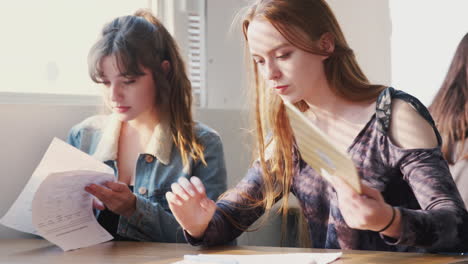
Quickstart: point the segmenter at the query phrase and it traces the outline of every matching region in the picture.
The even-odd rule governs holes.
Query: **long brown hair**
[[[272,24],[290,43],[298,48],[307,52],[329,56],[324,62],[326,78],[334,92],[338,95],[353,101],[368,101],[375,100],[384,87],[380,85],[371,85],[359,66],[351,49],[348,45],[333,13],[327,3],[323,0],[259,0],[246,9],[242,24],[242,28],[246,44],[246,50],[248,50],[248,39],[247,34],[250,23],[255,19],[264,19]],[[276,201],[282,198],[282,203],[279,209],[285,219],[288,212],[288,198],[293,175],[295,170],[294,157],[296,158],[294,137],[285,112],[285,107],[280,97],[275,93],[266,92],[265,83],[258,71],[257,67],[252,58],[248,56],[248,66],[251,70],[250,82],[253,95],[255,133],[257,145],[256,151],[263,171],[263,181],[262,200],[251,203],[257,205],[261,204],[268,212]],[[334,42],[335,48],[333,52],[326,53],[318,48],[317,42],[325,33],[330,34]],[[303,100],[295,104],[301,111],[307,110],[308,106]]]
[[[200,160],[206,165],[203,153],[204,149],[195,135],[191,108],[192,104],[192,91],[191,84],[187,76],[185,66],[176,43],[164,26],[149,10],[140,9],[134,15],[118,17],[104,26],[99,39],[90,50],[88,57],[89,72],[91,79],[97,83],[101,82],[103,74],[99,64],[103,58],[110,55],[115,56],[120,72],[128,76],[139,76],[143,74],[141,67],[151,69],[155,83],[155,103],[160,113],[164,113],[169,121],[174,142],[180,151],[184,166],[188,166],[190,156],[195,160]],[[161,65],[166,59],[170,64],[169,72],[164,72]]]
[[[443,139],[442,151],[445,159],[452,165],[459,159],[468,159],[468,153],[463,156],[463,152],[466,138],[467,138],[468,128],[468,74],[467,70],[468,64],[468,32],[460,42],[457,48],[450,66],[444,81],[442,85],[429,108]],[[454,149],[456,145],[455,142],[460,142],[458,150]],[[452,154],[456,152],[456,156]]]

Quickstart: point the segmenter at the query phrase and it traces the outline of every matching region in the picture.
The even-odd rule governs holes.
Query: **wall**
[[[238,12],[245,4],[246,0],[207,0],[207,77],[207,82],[208,108],[238,109],[246,107],[245,99],[246,93],[246,86],[244,64],[244,50],[242,41],[243,37],[237,22],[233,24],[233,20]]]
[[[441,1],[433,0],[423,0],[401,1],[394,0],[390,2],[390,7],[393,24],[394,33],[392,37],[392,82],[395,87],[416,96],[424,105],[429,106],[444,80],[457,47],[462,38],[468,31],[468,21],[465,16],[468,9],[468,1],[464,0]]]
[[[326,0],[334,12],[341,27],[350,46],[354,51],[360,66],[371,82],[387,85],[391,85],[391,33],[392,29],[390,17],[389,0],[354,0],[350,1],[336,0]]]

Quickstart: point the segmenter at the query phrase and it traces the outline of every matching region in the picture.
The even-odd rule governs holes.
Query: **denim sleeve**
[[[126,237],[137,240],[142,241],[162,242],[181,243],[185,242],[183,231],[173,215],[168,211],[167,211],[158,203],[154,203],[142,196],[136,195],[137,200],[136,203],[136,210],[130,218],[120,217],[118,229],[118,233]]]
[[[71,128],[67,136],[67,143],[79,149],[81,144],[81,130],[76,126],[75,126]]]
[[[210,133],[200,138],[205,148],[204,155],[207,166],[200,162],[196,163],[192,171],[192,176],[197,176],[203,183],[205,187],[207,195],[210,199],[215,200],[219,197],[220,194],[226,191],[227,187],[227,174],[223,148],[221,140],[217,134]]]
[[[159,203],[151,201],[141,196],[136,195],[137,199],[135,213],[129,218],[121,217],[119,224],[119,234],[142,241],[173,242],[186,242],[182,229],[171,212],[167,210]],[[207,166],[199,161],[193,163],[191,175],[199,177],[205,186],[208,197],[214,200],[227,189],[226,169],[222,144],[218,135],[211,133],[200,138],[205,148],[204,153]]]

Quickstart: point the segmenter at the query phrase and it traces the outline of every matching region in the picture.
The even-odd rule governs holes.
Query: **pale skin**
[[[215,212],[216,208],[215,202],[207,197],[203,183],[196,177],[191,177],[190,181],[185,178],[180,178],[177,183],[171,184],[172,192],[167,192],[166,195],[171,210],[176,219],[183,228],[185,230],[192,236],[196,238],[202,237],[209,223]]]
[[[93,201],[93,207],[100,210],[107,208],[111,211],[125,217],[129,217],[136,211],[136,197],[127,185],[133,185],[135,174],[135,165],[139,154],[145,152],[145,148],[153,134],[154,128],[159,122],[159,113],[154,103],[155,93],[155,84],[150,70],[143,67],[144,76],[129,77],[122,74],[116,66],[114,56],[103,57],[102,64],[102,68],[104,73],[103,80],[103,94],[106,104],[119,119],[122,123],[118,143],[117,166],[119,174],[118,182],[107,182],[102,186],[94,184],[85,187],[85,190],[97,198]],[[163,61],[162,66],[164,71],[168,72],[170,66],[168,61]]]
[[[304,100],[311,108],[304,114],[344,150],[348,148],[367,122],[375,112],[375,102],[357,103],[336,95],[328,83],[324,72],[323,63],[327,56],[311,54],[301,50],[291,44],[267,21],[260,19],[254,19],[250,24],[247,34],[251,54],[261,75],[269,88],[279,93],[283,100],[294,102]],[[338,177],[331,177],[331,183],[337,192],[339,208],[348,226],[355,229],[377,231],[388,225],[392,217],[392,206],[385,202],[380,192],[362,183],[362,194],[358,193]],[[215,203],[206,196],[203,185],[198,178],[192,177],[190,181],[182,179],[172,185],[172,191],[166,194],[169,205],[176,219],[189,234],[196,238],[202,237],[216,209]],[[431,126],[407,103],[396,99],[392,106],[392,118],[390,128],[390,138],[395,145],[401,148],[432,148],[437,146],[437,139]],[[401,232],[401,212],[395,207],[395,217],[389,227],[380,234],[397,239]],[[318,48],[325,52],[332,52],[335,44],[328,34],[324,34],[316,44]]]

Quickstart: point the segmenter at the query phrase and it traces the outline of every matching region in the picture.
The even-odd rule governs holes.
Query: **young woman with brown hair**
[[[166,195],[173,213],[186,232],[188,241],[193,244],[215,245],[232,240],[244,231],[277,201],[283,197],[282,212],[287,212],[289,192],[297,197],[308,226],[312,247],[370,250],[405,251],[446,251],[459,250],[467,246],[468,228],[468,215],[440,150],[440,137],[426,108],[414,97],[389,87],[370,84],[358,65],[353,52],[349,47],[334,15],[324,0],[258,0],[247,9],[243,26],[253,77],[251,90],[255,93],[256,133],[258,157],[244,179],[233,189],[225,193],[216,204],[206,197],[202,183],[196,178],[179,180]],[[329,182],[302,160],[296,146],[283,101],[292,102],[335,143],[350,155],[362,180],[362,195],[336,177]]]
[[[185,242],[182,231],[170,211],[164,194],[170,189],[170,185],[179,178],[198,175],[207,187],[207,196],[215,200],[226,188],[226,171],[222,145],[219,135],[212,129],[200,123],[193,121],[191,112],[192,98],[191,84],[187,77],[184,65],[175,42],[165,28],[149,11],[141,10],[130,16],[118,17],[105,26],[99,39],[90,50],[88,61],[90,76],[97,83],[101,83],[104,101],[112,114],[91,117],[71,128],[68,139],[70,144],[101,160],[114,169],[118,182],[108,182],[105,186],[89,185],[86,190],[97,198],[95,208],[102,210],[97,213],[98,220],[117,240],[130,240],[172,242]]]
[[[468,135],[468,34],[466,34],[460,42],[454,56],[445,79],[441,87],[429,108],[443,140],[442,151],[444,158],[448,161],[451,172],[466,206],[468,206],[468,143],[467,139]]]

